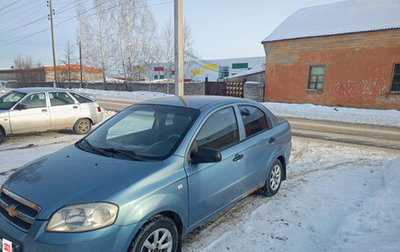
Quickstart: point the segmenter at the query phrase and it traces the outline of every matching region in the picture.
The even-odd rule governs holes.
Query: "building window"
[[[393,76],[392,81],[391,91],[400,91],[400,64],[395,64],[393,72]]]
[[[324,83],[325,67],[323,66],[310,66],[309,72],[309,76],[308,89],[315,90],[323,90]]]

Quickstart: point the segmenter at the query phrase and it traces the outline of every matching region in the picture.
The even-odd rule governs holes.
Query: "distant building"
[[[259,57],[231,58],[226,59],[204,60],[200,60],[185,62],[184,79],[187,81],[200,82],[204,82],[206,79],[211,82],[224,82],[225,78],[233,76],[249,70],[250,69],[259,67],[265,63],[265,56]],[[174,67],[163,63],[158,63],[151,66],[140,68],[140,79],[143,81],[150,81],[168,79],[175,79],[175,72],[172,68]]]
[[[23,69],[6,69],[0,70],[0,80],[5,81],[10,81],[23,82],[29,84],[29,83],[52,82],[54,81],[54,68],[51,66],[44,66],[39,68]],[[68,65],[56,65],[57,77],[57,82],[76,82],[80,81],[80,65],[76,64],[72,64]],[[102,69],[88,66],[83,66],[83,80],[87,82],[88,81],[102,81]]]
[[[400,0],[366,0],[364,1],[346,1],[325,5],[312,7],[299,10],[285,20],[267,37],[262,42],[266,53],[265,92],[265,99],[269,101],[300,103],[309,103],[342,106],[373,108],[389,108],[400,109]]]
[[[57,77],[57,82],[66,82],[71,81],[76,82],[80,81],[80,64],[69,64],[65,65],[56,65]],[[88,66],[83,66],[83,81],[103,81],[103,72],[101,68],[92,67]],[[54,66],[44,66],[43,68],[45,76],[45,81],[50,82],[54,81]]]

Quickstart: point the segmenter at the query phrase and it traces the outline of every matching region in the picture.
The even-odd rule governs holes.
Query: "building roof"
[[[292,39],[332,35],[392,29],[400,29],[400,0],[350,0],[324,5],[311,7],[298,10],[284,21],[267,37],[261,43],[265,42]]]
[[[56,65],[56,70],[60,72],[68,72],[70,68],[71,73],[72,72],[80,72],[80,65],[78,64],[70,64],[69,66],[67,65]],[[102,73],[102,69],[94,67],[87,66],[83,66],[85,72],[94,73]],[[50,72],[54,71],[54,67],[52,66],[44,66],[43,68],[45,72]]]

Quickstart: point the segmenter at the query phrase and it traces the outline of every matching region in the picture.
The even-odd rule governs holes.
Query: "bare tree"
[[[77,7],[76,12],[77,10],[78,24],[77,41],[78,47],[80,43],[81,45],[81,50],[80,55],[82,63],[82,66],[83,80],[85,80],[85,65],[87,61],[87,57],[86,50],[87,47],[91,46],[87,44],[91,42],[89,38],[91,33],[90,23],[89,22],[86,15],[87,11],[86,7],[79,0]]]
[[[101,64],[103,72],[103,82],[106,83],[106,65],[105,44],[105,40],[104,36],[105,32],[106,12],[104,10],[103,0],[95,0],[97,17],[98,19],[98,31],[99,41],[98,39],[100,50],[101,60]]]
[[[118,6],[116,14],[114,18],[115,18],[118,26],[119,36],[119,42],[121,58],[121,62],[123,74],[125,81],[127,81],[127,75],[125,63],[125,49],[126,51],[125,44],[125,35],[124,31],[125,29],[124,16],[126,16],[127,15],[126,10],[124,7],[122,0],[118,0]]]
[[[173,77],[172,76],[172,72],[174,69],[174,32],[172,22],[170,17],[169,21],[162,31],[160,40],[161,42],[160,46],[161,46],[159,54],[160,54],[160,61],[164,64],[166,76],[169,78]]]
[[[71,76],[72,73],[71,68],[71,64],[73,64],[76,62],[75,51],[74,47],[73,46],[70,42],[69,40],[68,40],[64,50],[64,58],[62,61],[62,63],[66,65],[66,71],[63,71],[59,74],[63,75],[61,77],[62,80],[60,81],[68,80],[70,83],[72,79]]]
[[[31,56],[18,54],[14,58],[14,62],[13,66],[16,71],[16,77],[18,82],[29,83],[27,84],[34,82],[44,82],[44,71],[40,62],[40,61],[35,62]]]
[[[174,68],[174,34],[173,25],[170,17],[169,23],[163,28],[161,33],[159,41],[158,47],[159,62],[163,64],[165,69],[166,74],[170,79]],[[193,46],[193,42],[190,28],[186,21],[184,23],[184,54],[185,72],[187,76],[190,70],[190,66],[194,61],[198,59],[194,50]]]

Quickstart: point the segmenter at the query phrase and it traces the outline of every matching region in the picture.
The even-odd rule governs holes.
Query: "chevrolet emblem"
[[[16,212],[16,207],[12,205],[9,206],[5,208],[5,209],[11,217],[16,217],[18,214],[17,210]]]

